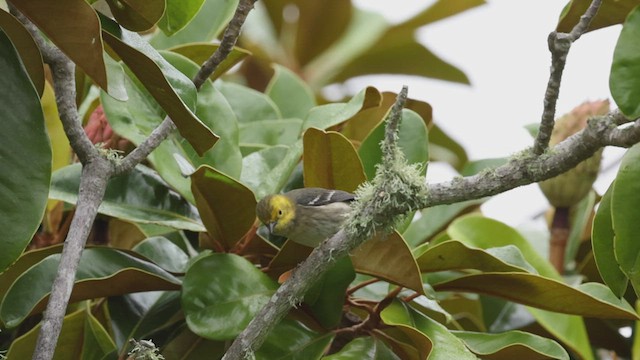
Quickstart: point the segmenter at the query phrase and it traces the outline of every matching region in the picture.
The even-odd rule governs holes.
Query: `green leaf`
[[[449,270],[453,270],[476,269],[485,272],[535,272],[535,270],[527,263],[519,249],[513,245],[490,248],[486,250],[470,247],[461,242],[454,240],[449,240],[428,248],[423,254],[416,258],[419,267],[422,272],[433,272]]]
[[[455,15],[486,3],[482,0],[467,0],[457,1],[453,3],[447,0],[438,0],[430,6],[406,21],[396,26],[405,29],[417,29],[421,27]]]
[[[165,9],[165,1],[161,0],[106,0],[111,12],[119,24],[131,31],[139,32],[151,29],[161,18]]]
[[[154,49],[137,34],[122,29],[120,37],[103,30],[103,36],[108,45],[121,57],[123,61],[146,89],[173,121],[177,127],[181,135],[189,141],[200,155],[214,145],[218,137],[199,120],[193,112],[196,106],[197,98],[197,92],[191,80],[172,66]]]
[[[274,67],[275,72],[264,93],[269,96],[278,107],[281,113],[284,118],[305,118],[310,109],[317,105],[314,94],[307,84],[292,71],[280,65],[275,64]]]
[[[384,322],[389,325],[394,325],[398,324],[412,326],[430,339],[433,344],[433,346],[428,358],[432,360],[466,359],[473,360],[477,359],[467,348],[462,341],[455,336],[443,325],[429,318],[418,312],[407,304],[394,299],[394,301],[380,313],[381,317]]]
[[[216,340],[228,340],[238,335],[255,315],[267,302],[277,287],[275,283],[248,261],[241,257],[231,254],[216,253],[203,257],[191,265],[187,272],[183,282],[182,300],[183,308],[188,326],[195,333],[206,338]]]
[[[588,31],[592,31],[598,29],[617,24],[622,24],[627,16],[638,4],[638,0],[604,0],[601,5],[596,15],[590,24]],[[572,0],[566,5],[561,14],[559,20],[556,30],[562,32],[570,32],[573,27],[577,24],[580,18],[585,12],[591,3],[591,0]]]
[[[351,256],[355,268],[358,273],[370,275],[384,280],[413,290],[420,294],[424,294],[424,292],[420,270],[408,246],[400,234],[395,231],[382,239],[378,238],[371,239],[352,251]]]
[[[241,182],[249,187],[258,199],[270,194],[279,192],[284,186],[293,170],[300,160],[302,153],[302,141],[298,141],[294,145],[288,146],[275,146],[251,153],[243,159],[243,171],[241,175]]]
[[[0,273],[4,270],[20,256],[39,226],[46,207],[51,173],[51,150],[45,127],[44,119],[38,95],[24,70],[16,51],[4,33],[0,31],[0,70],[3,75],[0,81],[0,151],[0,203],[0,225],[3,229],[2,251],[0,253]]]
[[[467,347],[473,352],[484,359],[535,359],[539,358],[550,359],[569,360],[570,358],[566,350],[553,340],[536,335],[520,331],[512,331],[496,334],[483,333],[464,331],[452,331],[453,334],[464,342]]]
[[[554,279],[560,280],[561,278],[549,262],[540,255],[536,251],[528,241],[514,229],[498,221],[480,216],[474,215],[469,215],[459,218],[450,225],[447,230],[452,239],[461,241],[466,244],[484,249],[514,245],[519,249],[527,263],[534,267],[540,275]]]
[[[322,334],[312,330],[300,322],[285,317],[269,334],[264,343],[255,354],[257,360],[286,359],[319,359],[328,347],[335,335],[331,332],[327,332]]]
[[[132,172],[110,179],[103,200],[98,210],[100,213],[133,222],[155,224],[194,231],[204,231],[204,227],[195,208],[169,188],[151,169],[139,165]],[[51,184],[50,198],[64,201],[72,204],[76,203],[80,180],[81,168],[80,164],[74,164],[61,169],[53,173]]]
[[[640,46],[637,41],[640,36],[640,6],[637,6],[629,15],[624,24],[614,51],[613,59],[609,82],[610,89],[612,96],[622,112],[629,118],[636,118],[640,116]]]
[[[245,151],[257,147],[264,147],[280,145],[293,145],[300,137],[303,121],[299,119],[275,119],[273,120],[263,120],[240,124],[240,144]]]
[[[351,359],[356,360],[400,360],[401,358],[397,355],[382,341],[374,337],[367,336],[365,337],[360,337],[353,340],[343,347],[339,352],[322,358],[324,360],[347,360]]]
[[[238,84],[227,82],[217,81],[215,84],[216,88],[221,91],[229,103],[240,123],[246,123],[260,120],[281,119],[282,115],[274,102],[266,95],[250,88]]]
[[[348,287],[355,278],[355,273],[353,265],[350,258],[346,257],[337,260],[333,266],[318,279],[307,292],[304,297],[304,302],[308,304],[313,314],[317,320],[324,328],[331,329],[337,327],[342,319],[345,300],[345,293]]]
[[[169,326],[172,322],[182,321],[181,305],[180,300],[181,296],[179,291],[154,291],[148,292],[136,293],[110,297],[107,303],[110,316],[110,323],[113,330],[114,339],[121,353],[126,349],[129,339],[147,339],[155,332],[159,329]]]
[[[538,254],[531,244],[512,228],[495,220],[472,215],[468,215],[458,219],[450,225],[447,231],[452,238],[480,248],[487,248],[499,246],[514,245],[518,247],[528,263],[534,267],[539,274],[545,277],[557,280],[561,280],[560,276],[555,270],[551,264]],[[590,345],[583,319],[577,316],[554,313],[529,307],[529,311],[544,328],[585,359],[593,359]]]
[[[170,341],[162,351],[163,356],[167,359],[198,360],[209,358],[214,359],[221,359],[225,353],[227,344],[226,342],[218,341],[214,341],[200,337],[192,332],[186,327],[174,338]]]
[[[29,76],[40,98],[43,94],[45,83],[45,79],[42,55],[34,40],[28,31],[21,22],[12,15],[0,9],[0,27],[16,49]]]
[[[336,189],[350,192],[354,192],[366,179],[363,168],[357,153],[351,142],[341,134],[336,132],[327,132],[314,128],[310,128],[305,131],[303,139],[303,166],[305,187],[319,187],[329,189]]]
[[[406,230],[402,234],[406,241],[411,247],[415,247],[430,240],[439,232],[445,229],[449,223],[461,214],[470,211],[486,201],[485,199],[476,199],[453,204],[444,205],[440,205],[424,209],[420,211],[421,216],[418,220],[414,219]]]
[[[433,285],[434,289],[440,291],[463,291],[487,294],[500,297],[526,305],[555,312],[591,317],[623,319],[638,319],[639,317],[625,300],[621,300],[615,297],[606,286],[598,283],[587,283],[574,288],[559,281],[528,273],[503,273],[488,272],[484,273],[467,275]]]
[[[83,309],[72,313],[64,317],[62,329],[57,341],[57,344],[53,358],[57,360],[99,359],[116,349],[115,345],[109,336],[107,332],[92,314],[88,311]],[[41,324],[39,324],[32,329],[12,342],[6,357],[10,359],[27,359],[32,357],[35,347],[38,335],[41,328]]]
[[[178,273],[186,270],[188,259],[188,255],[174,243],[165,237],[158,236],[148,238],[137,244],[132,250],[146,257],[162,268],[170,272]]]
[[[89,248],[84,250],[76,274],[75,283],[70,302],[122,294],[131,292],[161,290],[175,290],[180,288],[180,281],[156,265],[139,259],[118,250],[107,248]],[[60,259],[60,254],[52,254],[23,273],[13,284],[7,292],[0,308],[0,317],[8,327],[14,327],[20,324],[27,316],[41,312],[45,308]]]
[[[424,175],[426,171],[426,165],[429,159],[429,148],[427,129],[423,119],[415,112],[404,108],[402,115],[402,120],[398,137],[398,143],[408,163],[412,164],[416,163],[422,166],[421,171]],[[380,148],[380,143],[384,136],[384,131],[385,123],[381,122],[364,140],[358,150],[358,153],[362,161],[368,179],[372,179],[375,177],[376,165],[382,163],[382,152]]]
[[[204,3],[204,0],[166,0],[166,9],[158,25],[165,35],[170,36],[184,28],[196,15]]]
[[[204,165],[209,165],[235,178],[239,178],[242,168],[242,156],[239,146],[239,136],[238,121],[229,103],[223,95],[213,86],[212,82],[208,80],[199,88],[196,114],[206,126],[220,136],[216,146],[200,157],[186,141],[181,140],[180,144],[184,152],[195,166]],[[164,51],[160,52],[166,60],[189,78],[194,78],[201,67],[183,56],[170,52]]]
[[[103,55],[103,44],[100,32],[100,22],[93,8],[84,0],[62,0],[53,2],[46,0],[34,0],[32,1],[19,1],[13,5],[43,31],[50,40],[103,89],[108,90],[108,84]]]
[[[192,190],[196,200],[196,204],[202,217],[203,222],[210,237],[226,249],[232,248],[252,226],[256,217],[255,213],[256,201],[255,197],[251,190],[242,184],[220,172],[207,166],[202,166],[191,176],[192,182]]]
[[[614,240],[615,257],[621,269],[629,279],[636,293],[640,295],[640,244],[637,240],[638,229],[637,212],[637,205],[640,201],[640,184],[637,180],[640,175],[640,145],[635,145],[627,151],[621,162],[615,182],[611,199],[611,212],[614,234]]]
[[[232,17],[238,4],[238,0],[205,0],[200,9],[193,18],[183,29],[170,37],[160,32],[156,33],[150,42],[156,49],[164,49],[187,43],[196,42],[209,42],[219,35]],[[180,1],[170,0],[176,2],[177,5]]]
[[[303,129],[307,129],[313,127],[323,130],[341,123],[345,122],[360,112],[369,108],[378,106],[382,100],[382,96],[374,87],[367,87],[352,97],[350,101],[346,103],[335,103],[317,106],[310,110],[304,122]]]
[[[435,124],[429,128],[429,140],[430,158],[434,161],[443,161],[448,163],[458,170],[461,170],[468,161],[468,157],[464,148],[455,140],[447,134],[438,126]]]
[[[576,260],[576,256],[582,243],[584,233],[587,227],[591,225],[594,208],[596,200],[596,192],[592,190],[577,204],[574,207],[571,217],[571,228],[565,252],[565,264],[570,264]]]
[[[612,196],[614,189],[614,184],[612,184],[603,196],[593,221],[592,234],[592,241],[593,253],[598,270],[605,283],[618,297],[622,297],[626,291],[628,284],[628,280],[625,274],[620,268],[615,255],[614,243],[615,235],[612,222],[611,203]]]
[[[219,46],[218,44],[204,43],[187,43],[189,44],[178,45],[167,50],[180,54],[188,58],[197,64],[202,64],[213,55]],[[251,54],[249,51],[238,47],[233,47],[228,56],[217,66],[215,71],[208,77],[213,81],[217,79],[241,61]]]

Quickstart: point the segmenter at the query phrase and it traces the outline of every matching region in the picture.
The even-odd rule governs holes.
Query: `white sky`
[[[555,27],[559,14],[567,1],[549,0],[491,0],[485,5],[425,27],[418,32],[419,39],[432,51],[464,71],[471,81],[471,87],[442,81],[403,76],[369,76],[351,80],[346,85],[351,93],[371,84],[381,90],[398,91],[404,83],[408,85],[410,97],[427,101],[434,107],[434,120],[465,147],[471,159],[508,156],[532,144],[532,139],[524,129],[524,125],[539,121],[542,112],[543,96],[549,74],[550,56],[547,47],[547,36]],[[610,98],[608,79],[612,55],[621,26],[616,26],[588,33],[572,46],[565,70],[556,115],[562,115],[586,100]],[[513,225],[521,224],[544,211],[549,206],[535,184],[507,192],[496,197],[482,207],[485,214]],[[380,12],[393,21],[405,19],[435,1],[403,0],[356,0],[358,6]],[[429,170],[428,181],[446,180],[454,175],[445,165],[431,164]],[[604,192],[615,175],[615,171],[611,171],[597,179],[596,188],[600,193]],[[603,167],[616,162],[622,152],[618,149],[606,149]]]

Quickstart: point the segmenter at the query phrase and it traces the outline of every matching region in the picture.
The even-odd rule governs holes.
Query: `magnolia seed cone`
[[[584,198],[590,191],[599,171],[602,154],[602,148],[591,157],[585,160],[569,171],[551,179],[538,183],[542,191],[550,203],[555,207],[570,207],[576,204]],[[570,113],[564,115],[557,120],[550,141],[550,146],[552,147],[586,127],[588,119],[593,116],[604,115],[609,111],[609,104],[608,100],[602,100],[598,101],[586,102],[573,109]]]

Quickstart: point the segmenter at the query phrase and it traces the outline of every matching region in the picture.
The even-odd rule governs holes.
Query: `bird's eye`
[[[282,216],[283,212],[284,211],[280,210],[278,212],[278,216]]]

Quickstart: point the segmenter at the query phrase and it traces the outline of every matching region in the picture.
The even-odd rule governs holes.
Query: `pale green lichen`
[[[123,151],[115,149],[105,147],[105,144],[100,142],[101,143],[96,143],[95,146],[102,156],[108,160],[113,162],[116,163],[120,162],[123,158],[122,154],[124,153]]]
[[[164,360],[164,358],[161,354],[157,354],[159,350],[151,340],[144,340],[136,341],[135,339],[131,339],[130,342],[133,346],[132,350],[128,353],[129,359],[136,360]]]

